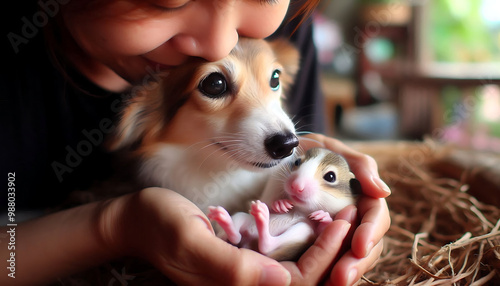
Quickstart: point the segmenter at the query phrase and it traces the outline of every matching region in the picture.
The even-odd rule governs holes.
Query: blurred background
[[[363,140],[419,140],[429,136],[436,140],[453,143],[463,147],[500,152],[500,0],[328,0],[321,3],[314,16],[314,37],[322,72],[322,85],[324,89],[328,131],[333,136],[344,139]]]

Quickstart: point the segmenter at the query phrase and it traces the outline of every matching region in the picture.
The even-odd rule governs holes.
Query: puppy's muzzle
[[[282,159],[292,155],[294,148],[299,145],[299,141],[297,137],[291,132],[287,132],[281,133],[274,134],[265,139],[264,145],[267,152],[273,159]]]

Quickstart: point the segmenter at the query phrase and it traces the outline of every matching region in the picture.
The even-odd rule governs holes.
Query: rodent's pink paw
[[[207,215],[207,217],[217,222],[225,232],[227,236],[229,242],[235,245],[239,244],[241,240],[241,235],[238,229],[235,228],[232,218],[229,214],[224,208],[220,206],[216,207],[210,206],[209,208],[209,212]]]
[[[310,219],[321,222],[329,222],[333,221],[329,213],[322,210],[318,210],[310,214],[309,217]]]
[[[217,222],[221,225],[226,224],[232,221],[231,217],[227,211],[222,207],[220,206],[216,207],[212,206],[209,206],[209,212],[207,215],[208,218],[213,220]]]
[[[274,212],[279,213],[288,213],[291,208],[292,210],[293,206],[293,205],[291,201],[286,199],[281,199],[273,202],[273,204],[272,208]]]
[[[268,221],[269,219],[269,210],[266,204],[258,200],[252,202],[251,207],[250,213],[255,217],[256,221]]]

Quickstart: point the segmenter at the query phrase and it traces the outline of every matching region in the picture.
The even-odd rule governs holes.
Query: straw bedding
[[[392,222],[391,227],[384,239],[384,251],[376,267],[364,276],[361,285],[500,285],[500,158],[498,154],[468,151],[439,145],[431,141],[423,143],[383,143],[363,145],[353,144],[354,148],[373,156],[378,162],[381,176],[390,186],[393,193],[387,200],[389,206]]]

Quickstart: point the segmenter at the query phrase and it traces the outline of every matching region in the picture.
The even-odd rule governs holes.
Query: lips
[[[307,202],[295,195],[291,195],[290,197],[294,202],[303,204]]]
[[[175,66],[159,63],[146,58],[143,58],[147,61],[148,65],[152,66],[153,67],[158,70],[165,70],[173,68]]]
[[[256,167],[261,168],[271,168],[279,164],[279,160],[278,162],[265,163],[261,162],[247,162],[249,163]]]

